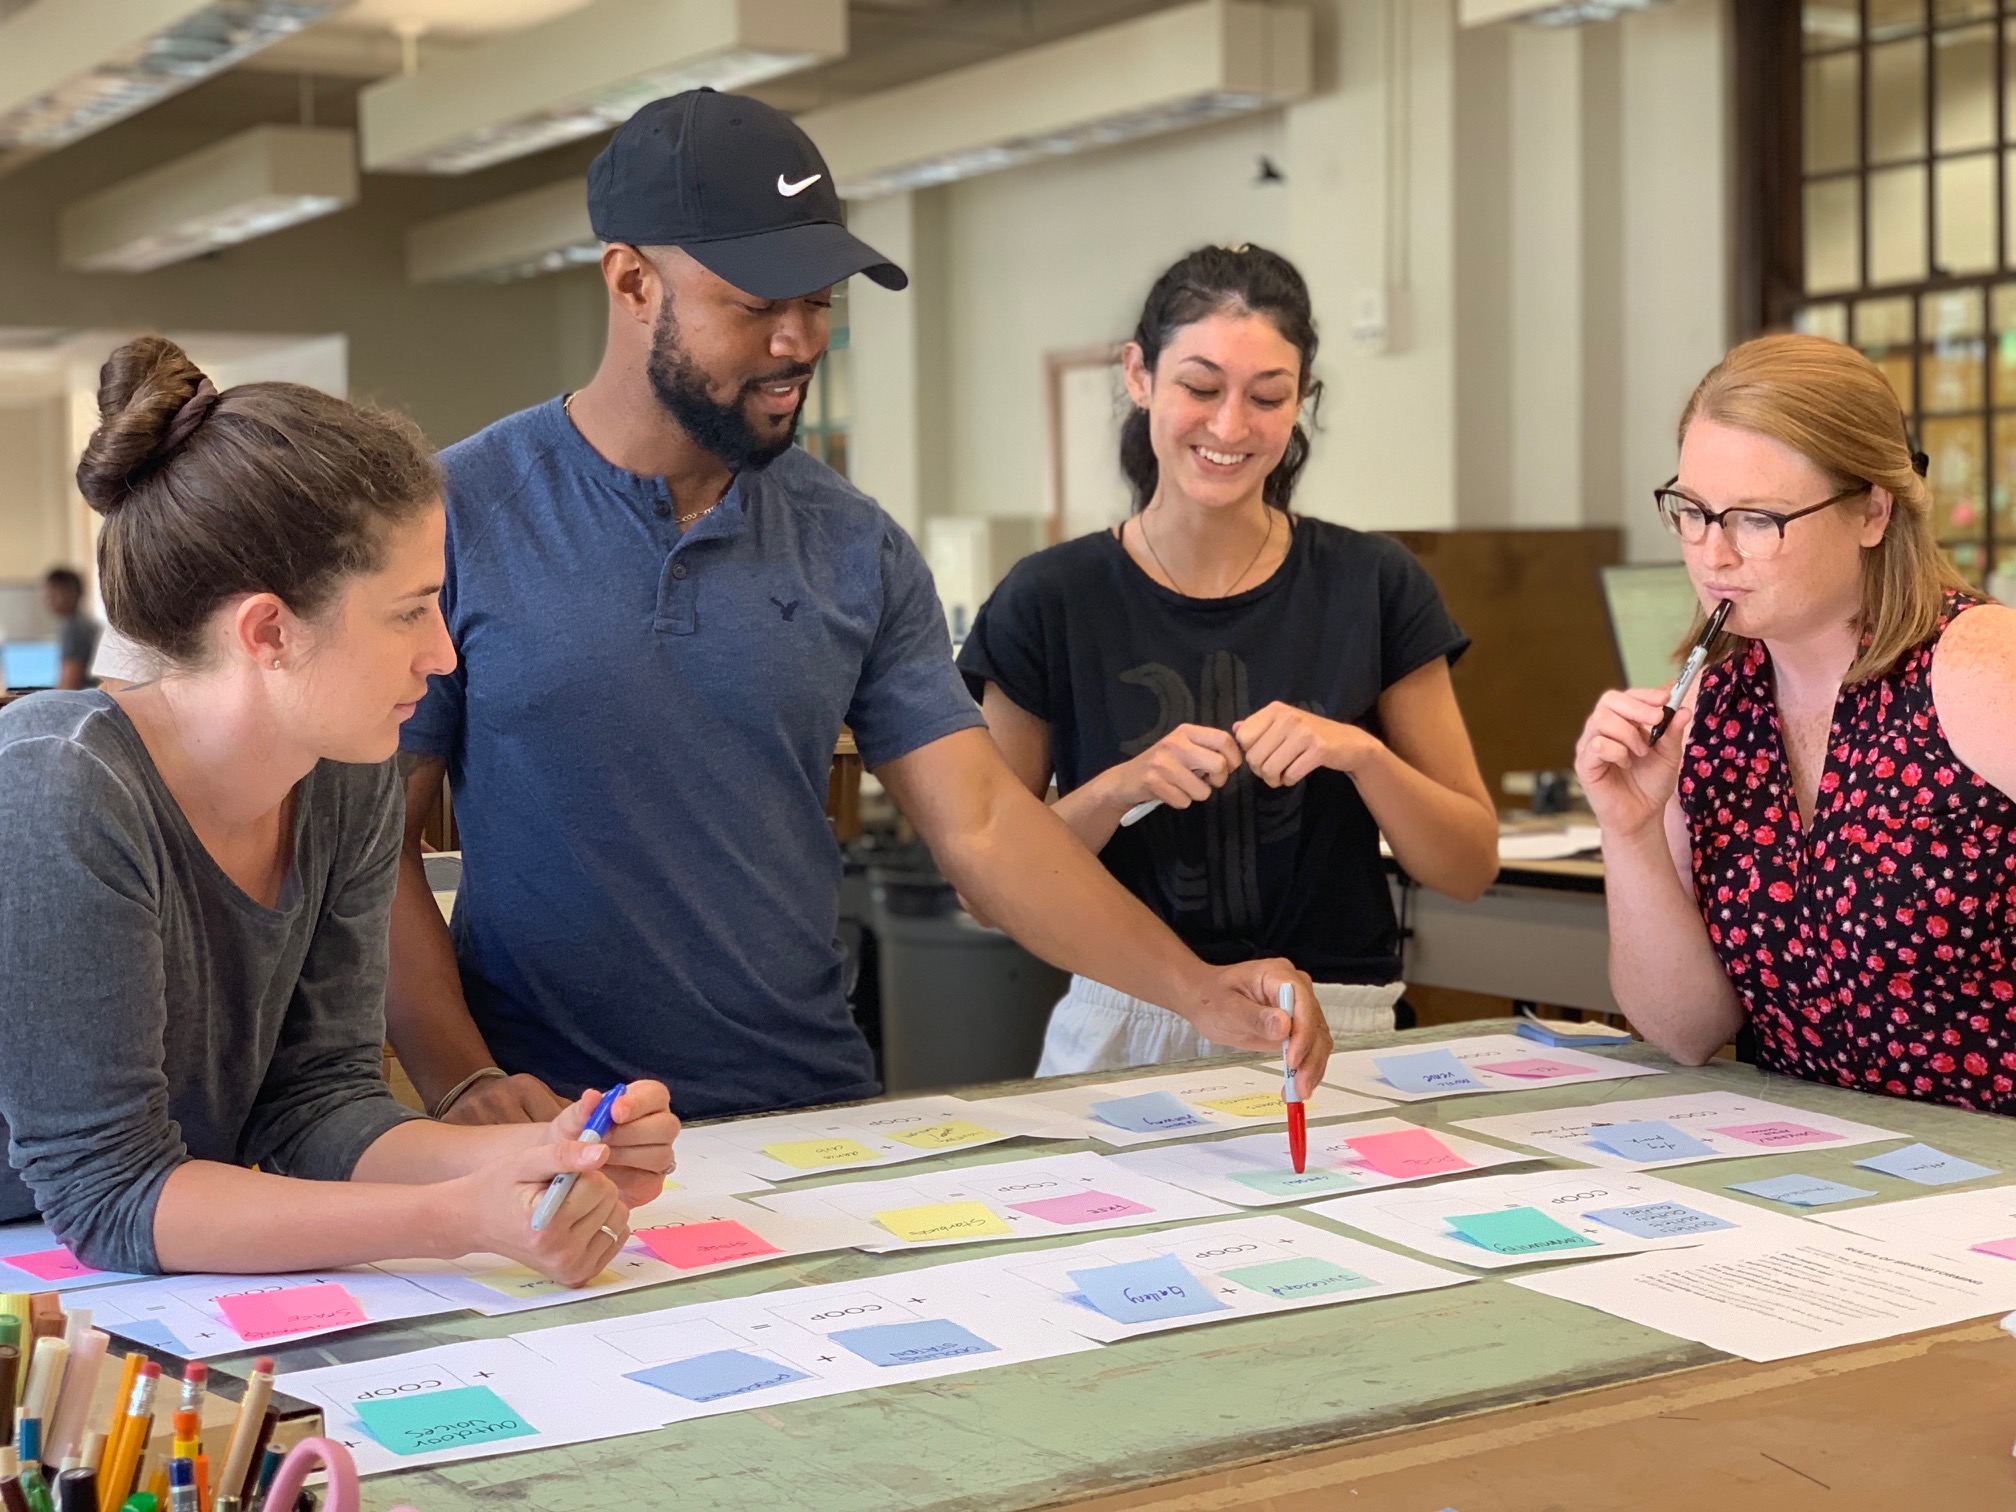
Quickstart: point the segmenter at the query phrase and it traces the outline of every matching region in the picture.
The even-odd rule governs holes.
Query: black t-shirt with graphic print
[[[1181,723],[1225,728],[1276,700],[1379,734],[1376,705],[1382,690],[1440,656],[1453,661],[1469,645],[1420,562],[1390,537],[1300,517],[1282,568],[1259,587],[1222,599],[1192,599],[1163,588],[1138,566],[1109,531],[1036,552],[1015,567],[979,612],[958,661],[977,697],[989,681],[1050,726],[1056,783],[1063,794],[1148,748]],[[1270,789],[1243,767],[1212,799],[1182,811],[1159,809],[1132,828],[1117,830],[1100,855],[1110,872],[1207,961],[1220,964],[1283,955],[1321,982],[1386,983],[1401,972],[1398,928],[1378,849],[1379,831],[1350,777],[1324,768],[1293,788]]]

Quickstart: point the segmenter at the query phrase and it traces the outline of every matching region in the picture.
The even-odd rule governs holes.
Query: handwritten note
[[[645,1243],[657,1257],[679,1269],[688,1270],[735,1261],[778,1255],[781,1251],[740,1222],[732,1219],[635,1230],[635,1237]]]
[[[1432,1132],[1422,1128],[1347,1138],[1344,1142],[1356,1155],[1380,1174],[1402,1179],[1412,1179],[1432,1175],[1472,1170],[1472,1164],[1452,1151]]]
[[[1089,1110],[1094,1117],[1113,1126],[1139,1133],[1155,1133],[1183,1128],[1210,1127],[1210,1123],[1173,1094],[1165,1090],[1093,1103]]]
[[[354,1297],[339,1283],[317,1283],[311,1285],[217,1297],[217,1302],[233,1329],[249,1344],[292,1335],[361,1325],[369,1321]]]
[[[1660,1201],[1649,1203],[1590,1210],[1584,1215],[1638,1238],[1655,1239],[1734,1229],[1733,1223],[1672,1201]]]
[[[1269,1196],[1311,1196],[1351,1190],[1360,1184],[1355,1177],[1345,1172],[1311,1168],[1299,1174],[1286,1167],[1274,1170],[1232,1172],[1231,1179],[1241,1185]]]
[[[1228,1270],[1222,1273],[1226,1278],[1250,1289],[1283,1300],[1294,1300],[1368,1288],[1377,1284],[1370,1278],[1321,1257],[1300,1257]]]
[[[1487,1089],[1452,1052],[1445,1048],[1408,1054],[1373,1057],[1373,1063],[1380,1077],[1392,1086],[1406,1092],[1431,1094],[1464,1091],[1479,1091]]]
[[[838,1331],[829,1336],[835,1343],[879,1367],[895,1367],[998,1352],[998,1347],[950,1320],[934,1319],[910,1322],[875,1325]]]
[[[1053,1223],[1072,1225],[1150,1214],[1155,1209],[1131,1199],[1097,1191],[1086,1191],[1027,1202],[1009,1204],[1013,1209]]]
[[[1588,1142],[1626,1160],[1651,1162],[1712,1157],[1716,1153],[1712,1147],[1662,1120],[1647,1120],[1593,1126],[1588,1132]]]
[[[795,1169],[807,1171],[850,1166],[874,1161],[878,1158],[875,1151],[855,1140],[847,1138],[835,1138],[783,1142],[764,1146],[763,1153],[778,1161]]]
[[[997,1140],[1003,1137],[1001,1133],[967,1120],[949,1120],[911,1129],[887,1131],[886,1137],[914,1148],[929,1150],[951,1149]]]
[[[1569,1229],[1544,1213],[1529,1206],[1476,1214],[1449,1216],[1446,1222],[1463,1237],[1497,1254],[1512,1256],[1527,1256],[1599,1247],[1594,1241]]]
[[[977,1201],[961,1201],[879,1211],[874,1216],[874,1221],[907,1243],[921,1243],[960,1238],[1008,1235],[1014,1232],[1011,1226],[987,1205]]]
[[[629,1373],[627,1378],[692,1402],[705,1403],[809,1380],[808,1372],[740,1350],[721,1350]]]
[[[512,1300],[525,1300],[566,1294],[582,1295],[598,1286],[618,1279],[614,1272],[606,1270],[579,1289],[570,1287],[526,1266],[504,1266],[494,1270],[471,1273],[470,1280],[490,1291]]]
[[[534,1435],[538,1432],[489,1387],[468,1386],[379,1401],[358,1401],[356,1411],[373,1438],[394,1454],[409,1456]]]
[[[66,1245],[49,1250],[7,1257],[3,1263],[45,1282],[56,1282],[105,1273],[77,1261]]]
[[[1875,1190],[1858,1188],[1826,1179],[1800,1175],[1787,1175],[1731,1185],[1729,1189],[1797,1206],[1811,1207],[1876,1196]]]
[[[1996,1171],[1919,1143],[1857,1161],[1855,1165],[1926,1185],[1948,1185],[1996,1175]]]
[[[1228,1116],[1251,1119],[1276,1119],[1285,1117],[1284,1105],[1279,1093],[1266,1092],[1245,1094],[1239,1096],[1201,1100],[1200,1105]]]
[[[1143,1323],[1229,1310],[1226,1304],[1211,1295],[1208,1290],[1173,1254],[1153,1258],[1066,1272],[1087,1302],[1101,1314],[1119,1323]]]
[[[1586,1067],[1545,1058],[1533,1058],[1481,1063],[1479,1068],[1496,1074],[1531,1080],[1549,1080],[1567,1076],[1580,1076],[1586,1072]]]
[[[1771,1121],[1714,1128],[1710,1132],[1769,1148],[1787,1148],[1840,1142],[1840,1136],[1793,1122]]]

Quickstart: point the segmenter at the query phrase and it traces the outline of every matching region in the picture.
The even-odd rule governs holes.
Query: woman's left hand
[[[1298,784],[1321,767],[1348,773],[1380,742],[1359,727],[1329,720],[1277,700],[1233,726],[1233,735],[1244,751],[1246,763],[1263,783],[1278,788]]]
[[[665,1176],[675,1167],[673,1144],[680,1127],[679,1120],[669,1112],[669,1091],[661,1082],[645,1080],[630,1082],[617,1105],[610,1128],[603,1141],[610,1151],[601,1172],[614,1184],[626,1205],[635,1208],[663,1194]],[[550,1126],[556,1139],[576,1141],[602,1097],[591,1088],[553,1120]]]

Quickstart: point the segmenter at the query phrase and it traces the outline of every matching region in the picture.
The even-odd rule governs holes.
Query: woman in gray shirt
[[[77,473],[85,498],[104,518],[99,567],[110,619],[167,668],[158,680],[123,691],[38,694],[0,712],[0,1102],[10,1170],[0,1171],[0,1220],[42,1215],[87,1265],[125,1271],[275,1272],[399,1258],[502,1252],[572,1285],[597,1275],[627,1239],[627,1208],[659,1195],[677,1127],[661,1084],[631,1083],[605,1146],[575,1142],[599,1096],[592,1091],[546,1126],[446,1127],[394,1102],[380,1075],[389,916],[403,827],[401,789],[389,759],[430,673],[450,671],[455,658],[437,606],[445,522],[426,445],[411,423],[290,384],[246,384],[220,395],[173,343],[149,336],[119,349],[101,374],[100,422]],[[529,1212],[552,1175],[583,1173],[555,1220],[535,1235]]]

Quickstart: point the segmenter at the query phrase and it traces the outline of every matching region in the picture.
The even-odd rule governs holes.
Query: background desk
[[[696,1506],[735,1512],[1017,1512],[1062,1505],[1191,1511],[1540,1512],[1544,1509],[1776,1511],[1922,1506],[1926,1488],[1954,1512],[2016,1505],[2016,1345],[1983,1324],[1761,1367],[1486,1276],[1468,1286],[1176,1331],[1076,1356],[675,1425],[651,1434],[367,1480],[364,1505],[455,1512],[506,1504],[531,1512]],[[1724,1087],[1881,1124],[2016,1176],[2016,1121],[1789,1082],[1731,1063],[1628,1086],[1608,1083],[1460,1098],[1400,1110],[1429,1127],[1496,1112]],[[849,1252],[728,1272],[513,1320],[454,1315],[285,1350],[282,1369],[380,1356],[421,1345],[942,1264],[982,1248],[878,1257]],[[1791,1170],[1846,1178],[1860,1149],[1675,1167],[1662,1176],[1705,1189]],[[1425,1041],[1505,1027],[1502,1021],[1369,1038]],[[1090,1145],[1012,1146],[1047,1155]],[[1658,1063],[1642,1044],[1615,1054]],[[972,1153],[937,1164],[978,1164]]]

